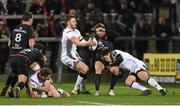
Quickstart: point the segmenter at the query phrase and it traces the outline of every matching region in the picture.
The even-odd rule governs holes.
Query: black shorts
[[[29,62],[25,57],[19,56],[11,56],[9,62],[10,62],[10,66],[11,66],[13,72],[18,75],[22,74],[26,76],[28,76],[29,66]]]

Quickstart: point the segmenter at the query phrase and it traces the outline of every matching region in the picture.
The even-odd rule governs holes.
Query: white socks
[[[85,92],[86,90],[86,84],[87,80],[85,79],[83,79],[81,84],[80,87],[80,91]]]
[[[150,85],[158,90],[163,89],[153,78],[149,78],[147,82],[148,82],[149,86]]]
[[[80,86],[84,78],[79,75],[78,75],[74,88],[74,90],[79,90],[80,88]]]
[[[147,89],[149,89],[143,86],[137,82],[133,82],[131,86],[133,88],[143,91]]]

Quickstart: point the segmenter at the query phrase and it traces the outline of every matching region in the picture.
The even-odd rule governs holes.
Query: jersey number
[[[15,39],[16,42],[20,42],[21,41],[21,37],[22,37],[21,33],[17,33]]]

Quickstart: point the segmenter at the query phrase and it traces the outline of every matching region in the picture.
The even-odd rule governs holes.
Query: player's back
[[[36,48],[33,48],[29,49],[24,49],[17,54],[18,57],[19,54],[25,56],[29,59],[30,63],[36,62],[43,61],[43,54]]]
[[[21,24],[17,26],[12,32],[12,34],[10,38],[11,43],[10,46],[10,54],[15,54],[22,50],[22,49],[29,48],[29,39],[31,38],[35,38],[34,33],[34,32],[30,26],[23,24]]]

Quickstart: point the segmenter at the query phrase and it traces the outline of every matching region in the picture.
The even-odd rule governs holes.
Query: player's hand
[[[97,44],[94,42],[95,41],[89,40],[87,41],[89,46],[93,46]]]

